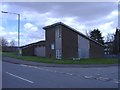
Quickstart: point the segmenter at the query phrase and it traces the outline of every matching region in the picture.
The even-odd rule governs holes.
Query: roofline
[[[61,22],[56,22],[58,23],[54,23],[54,24],[43,27],[43,29],[46,29],[50,27],[55,26],[60,24],[64,24],[65,26],[65,24]]]
[[[72,30],[82,36],[89,40],[90,40],[102,46],[105,46],[96,41],[90,38],[78,31],[73,28],[72,28],[69,26],[61,22],[57,22],[57,23],[43,27],[43,29],[45,29],[46,31],[46,29],[51,27],[54,26],[58,25],[62,25]]]
[[[24,48],[35,45],[36,44],[41,42],[45,42],[47,41],[43,40],[41,41],[40,41],[28,44],[20,47],[20,48]]]
[[[18,46],[0,46],[3,47],[9,47],[18,48]]]

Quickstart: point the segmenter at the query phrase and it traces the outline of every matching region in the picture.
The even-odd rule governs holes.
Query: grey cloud
[[[95,3],[90,3],[92,2],[88,3],[84,2],[85,3],[80,3],[76,2],[78,3],[64,3],[60,5],[61,7],[57,10],[59,11],[55,11],[59,14],[57,15],[64,16],[77,16],[81,19],[80,20],[84,21],[97,19],[107,15],[111,13],[111,11],[116,10],[117,8],[117,7],[116,3],[97,3],[99,2]]]
[[[16,5],[14,6],[19,6],[23,8],[23,7],[28,8],[29,11],[30,9],[38,12],[44,14],[42,13],[51,12],[52,14],[53,15],[49,17],[53,17],[55,18],[72,17],[77,17],[77,21],[88,26],[94,25],[98,25],[102,23],[108,22],[109,20],[105,20],[104,17],[108,16],[113,11],[118,9],[118,7],[117,3],[109,2],[73,2],[75,3],[68,2],[60,3],[56,2],[58,3],[46,2],[48,3],[44,2],[45,3],[41,2],[27,2],[19,3],[15,2],[17,3],[6,3],[12,5],[12,6]],[[110,20],[113,20],[115,23],[115,25],[117,25],[116,20],[118,18],[114,18]]]
[[[26,8],[29,10],[33,10],[39,12],[40,13],[44,13],[49,11],[54,8],[52,7],[54,6],[53,3],[49,3],[35,2],[9,2],[11,3],[6,3],[4,4],[8,4],[12,6],[18,6]]]
[[[94,20],[97,20],[110,14],[112,11],[117,10],[118,6],[117,3],[109,2],[73,2],[75,3],[67,2],[62,3],[55,2],[57,3],[49,2],[45,3],[47,2],[42,3],[44,2],[29,2],[19,3],[15,2],[17,3],[10,3],[8,4],[19,6],[26,7],[32,10],[34,10],[40,13],[42,13],[51,12],[53,17],[59,18],[68,17],[78,17],[78,21],[80,22],[84,22],[83,23],[87,21],[90,22]]]
[[[72,3],[74,2],[70,3],[72,2],[57,3],[59,2],[55,3],[49,2],[50,3],[46,2],[48,3],[43,2],[45,3],[41,2],[29,2],[19,3],[15,2],[17,3],[8,3],[12,5],[16,5],[25,7],[30,8],[37,11],[41,13],[52,11],[54,11],[53,14],[56,14],[56,12],[58,16],[76,16],[76,15],[82,18],[86,18],[85,17],[89,19],[90,18],[98,17],[102,15],[106,15],[110,13],[112,11],[117,9],[117,7],[116,3],[110,2],[105,2],[107,3],[103,2],[104,3],[100,2],[76,2]]]

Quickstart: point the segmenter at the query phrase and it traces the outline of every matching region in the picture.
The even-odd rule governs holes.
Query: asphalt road
[[[15,64],[4,62],[2,62],[2,84],[3,88],[118,88],[118,82],[119,84],[118,75],[118,68],[117,66],[105,67],[101,67],[83,68],[79,68],[81,67],[75,68],[71,67],[67,68],[53,67],[41,67],[31,66],[20,64]]]

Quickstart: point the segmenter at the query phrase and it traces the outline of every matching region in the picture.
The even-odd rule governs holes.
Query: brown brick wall
[[[50,28],[45,31],[46,35],[46,57],[53,58],[55,58],[56,52],[55,54],[55,49],[53,50],[51,50],[51,44],[53,43],[55,47],[55,29],[54,31],[55,28],[56,27],[52,28]]]
[[[90,41],[90,55],[89,53],[91,59],[92,58],[103,58],[104,56],[104,47],[101,46],[92,41]]]
[[[62,58],[71,58],[78,57],[78,48],[77,50],[78,46],[78,41],[77,43],[78,40],[77,33],[76,33],[73,31],[64,26],[62,26]]]
[[[25,56],[34,56],[34,46],[32,46],[28,47],[22,48],[22,55]]]
[[[35,55],[34,52],[35,47],[39,46],[40,47],[46,46],[45,45],[45,41],[43,42],[44,41],[40,41],[40,42],[29,44],[25,46],[22,46],[21,48],[23,57],[24,56],[34,56]]]

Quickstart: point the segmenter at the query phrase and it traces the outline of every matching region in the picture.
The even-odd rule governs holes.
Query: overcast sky
[[[89,31],[97,28],[101,31],[103,36],[105,37],[108,33],[114,33],[116,29],[117,26],[118,28],[118,3],[108,2],[104,3],[106,2],[78,2],[72,3],[74,2],[54,3],[50,3],[34,2],[30,3],[32,2],[17,3],[19,2],[13,3],[1,3],[0,6],[0,11],[5,11],[19,13],[21,16],[21,23],[20,30],[21,34],[20,39],[21,39],[20,44],[23,45],[38,41],[43,40],[45,40],[45,32],[42,28],[47,25],[50,25],[57,22],[62,22],[66,24],[80,32],[84,34],[86,34],[86,30],[88,33]],[[0,24],[0,36],[1,36],[5,37],[8,41],[15,40],[17,43],[17,15],[7,14],[0,13],[0,19],[2,19],[2,24]]]

